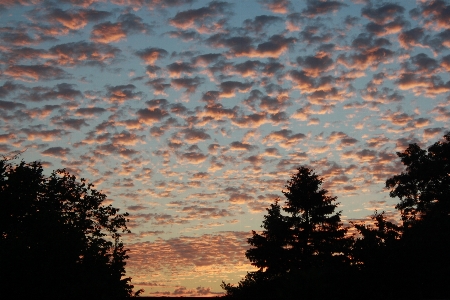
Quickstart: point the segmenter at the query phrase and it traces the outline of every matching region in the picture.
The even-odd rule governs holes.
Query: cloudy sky
[[[432,144],[447,132],[450,116],[450,3],[445,1],[308,1],[271,0],[247,1],[160,0],[70,0],[52,1],[30,0],[2,0],[0,11],[0,153],[7,154],[25,150],[22,159],[40,160],[48,171],[64,167],[74,174],[87,178],[108,196],[108,202],[131,214],[130,226],[133,233],[124,237],[131,257],[126,268],[135,285],[146,290],[146,295],[212,295],[221,291],[220,281],[236,283],[252,268],[244,256],[251,230],[259,228],[266,208],[281,192],[285,183],[299,165],[308,165],[324,178],[324,187],[341,202],[342,220],[364,219],[376,210],[385,210],[395,217],[393,205],[398,201],[390,198],[382,183],[402,169],[395,154],[415,141],[422,146]]]

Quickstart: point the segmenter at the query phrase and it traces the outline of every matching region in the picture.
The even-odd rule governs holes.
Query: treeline
[[[280,199],[276,199],[267,210],[260,233],[253,231],[248,242],[252,247],[244,254],[258,270],[247,274],[236,286],[223,282],[221,286],[227,292],[225,297],[238,298],[295,299],[334,299],[338,298],[355,299],[405,299],[450,298],[450,133],[447,133],[443,142],[437,142],[426,150],[413,143],[402,153],[397,153],[405,167],[405,171],[386,180],[386,188],[390,189],[390,196],[400,200],[396,207],[402,217],[399,225],[389,222],[382,213],[375,213],[373,217],[374,225],[351,223],[358,233],[354,235],[348,235],[349,227],[344,227],[341,222],[341,212],[335,212],[338,205],[336,197],[330,196],[327,190],[321,188],[322,179],[308,167],[301,166],[287,183],[283,192],[285,197],[284,206],[280,205]]]

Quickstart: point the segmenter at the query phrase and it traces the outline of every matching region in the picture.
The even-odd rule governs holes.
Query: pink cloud
[[[186,77],[180,78],[176,78],[171,80],[171,84],[177,89],[181,89],[184,88],[187,93],[194,93],[197,89],[203,82],[203,79],[197,76],[196,77],[190,78]]]
[[[212,137],[203,130],[193,128],[189,128],[181,131],[182,135],[183,133],[184,141],[185,141],[192,144],[195,144],[199,142],[204,141],[211,138]]]
[[[126,131],[122,131],[121,133],[113,135],[111,139],[111,140],[114,144],[132,146],[132,145],[136,145],[138,143],[142,143],[143,141],[143,136],[139,136],[133,133],[128,132]]]
[[[308,77],[309,76],[314,77],[318,77],[326,72],[331,71],[335,67],[332,59],[327,55],[323,53],[319,53],[314,56],[298,57],[297,60],[298,63],[306,73]]]
[[[399,42],[402,47],[406,49],[410,49],[413,47],[423,47],[424,45],[422,40],[424,36],[424,29],[419,27],[417,27],[403,32],[399,34],[398,39]]]
[[[41,152],[43,155],[55,157],[59,158],[63,158],[67,156],[66,155],[70,153],[72,151],[68,148],[58,147],[51,147]]]
[[[60,23],[64,26],[72,30],[78,30],[83,28],[87,25],[89,21],[97,21],[109,17],[111,13],[104,11],[99,11],[91,9],[85,9],[64,11],[60,9],[56,8],[47,13],[46,17],[53,22],[56,21]]]
[[[127,36],[120,23],[115,23],[108,22],[95,25],[91,33],[91,38],[94,42],[107,43],[114,42],[118,42],[123,39]]]
[[[148,64],[153,65],[156,61],[156,60],[164,58],[169,54],[166,50],[160,48],[156,48],[150,47],[152,48],[148,48],[141,50],[137,51],[136,54],[139,57],[145,62]]]
[[[91,32],[91,40],[95,42],[106,43],[114,42],[118,42],[126,37],[131,34],[140,33],[146,33],[150,32],[150,26],[143,22],[141,18],[131,13],[126,13],[118,16],[118,22],[112,24],[110,21],[95,25]]]
[[[394,20],[394,18],[402,14],[405,9],[401,6],[397,4],[391,3],[383,3],[378,6],[375,6],[371,4],[368,5],[361,10],[362,15],[365,17],[378,24],[384,24]]]
[[[284,14],[286,14],[288,12],[291,5],[291,2],[288,0],[260,0],[259,2],[267,9],[275,13]]]
[[[270,37],[268,41],[261,43],[255,48],[252,44],[253,40],[248,37],[227,37],[223,35],[214,35],[207,40],[211,46],[218,48],[221,47],[229,47],[229,57],[238,57],[269,58],[277,58],[287,51],[290,45],[296,42],[297,39],[290,37],[291,38],[286,38],[281,35],[274,35]]]
[[[391,22],[384,24],[380,25],[382,24],[374,23],[372,22],[366,25],[366,27],[367,31],[376,35],[377,36],[384,36],[397,33],[401,31],[403,28],[407,26],[407,22],[402,18],[397,18]]]
[[[254,113],[256,114],[245,115],[233,118],[232,121],[233,124],[243,128],[256,128],[262,125],[263,124],[269,122],[266,118],[266,113]]]
[[[122,103],[128,100],[136,99],[140,99],[142,95],[142,92],[133,92],[136,88],[137,87],[132,84],[126,84],[128,85],[109,86],[105,87],[107,88],[109,100],[114,103],[115,102]]]
[[[225,15],[228,11],[229,7],[229,4],[224,2],[217,2],[213,1],[207,6],[202,7],[197,9],[192,9],[180,12],[177,13],[174,17],[170,19],[169,23],[173,26],[184,30],[191,29],[195,29],[200,32],[212,32],[216,31],[221,28],[220,21],[218,23],[214,22],[215,18]]]
[[[32,80],[36,81],[41,80],[46,80],[63,79],[68,77],[68,74],[61,68],[44,65],[14,65],[9,67],[4,71],[4,75],[5,74],[12,77],[17,80],[28,81]]]
[[[187,162],[191,164],[199,164],[204,162],[208,157],[208,156],[201,153],[195,152],[187,152],[180,155],[180,158]]]
[[[174,78],[177,77],[181,76],[182,73],[186,73],[186,74],[190,75],[196,71],[197,69],[190,64],[189,63],[181,62],[175,62],[167,66],[167,70],[168,70],[170,77]]]
[[[450,5],[443,1],[438,0],[436,1],[425,1],[421,3],[420,8],[420,12],[426,17],[430,17],[426,21],[426,25],[433,28],[433,29],[438,30],[444,28],[450,29],[450,25],[448,19],[450,12]]]
[[[225,81],[221,83],[220,82],[221,91],[220,95],[221,97],[230,98],[235,96],[236,91],[238,91],[242,93],[245,93],[249,91],[252,85],[252,83],[243,83],[236,81]]]
[[[285,129],[283,129],[278,131],[274,131],[264,137],[263,142],[268,145],[271,146],[277,144],[282,147],[285,148],[289,149],[296,145],[307,136],[301,133],[294,134],[291,130]]]
[[[243,151],[251,151],[257,148],[256,146],[247,143],[243,143],[238,141],[235,141],[230,144],[230,150]]]
[[[72,43],[62,44],[51,47],[46,55],[48,58],[55,59],[59,65],[77,66],[78,65],[88,65],[93,66],[98,65],[102,66],[110,62],[121,52],[118,48],[105,44],[99,44],[84,42],[76,42]]]
[[[137,114],[139,120],[144,123],[147,124],[153,124],[160,121],[161,120],[169,115],[167,111],[159,109],[159,108],[150,109],[144,108],[146,109],[139,109],[136,114]]]
[[[307,0],[307,7],[302,12],[302,14],[310,18],[312,18],[316,16],[333,12],[334,13],[338,11],[341,8],[346,5],[338,1],[321,1]]]

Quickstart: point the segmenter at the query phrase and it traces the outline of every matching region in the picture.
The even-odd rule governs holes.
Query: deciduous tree
[[[133,296],[133,290],[129,277],[125,277],[125,261],[128,257],[121,239],[121,233],[128,232],[126,224],[128,214],[119,214],[119,209],[103,205],[106,195],[94,189],[92,184],[87,183],[85,179],[78,180],[63,169],[55,171],[48,177],[44,175],[42,165],[38,162],[14,164],[4,158],[0,163],[0,264],[3,276],[0,284],[2,296],[43,298],[111,298]]]
[[[397,154],[406,168],[405,172],[394,176],[386,181],[386,187],[392,190],[390,192],[391,197],[398,197],[401,202],[397,204],[396,208],[401,211],[403,220],[407,222],[422,218],[428,214],[432,213],[434,218],[436,214],[448,215],[450,212],[450,132],[444,136],[444,141],[437,142],[428,148],[428,151],[422,149],[416,144],[411,144],[403,153],[397,152]]]
[[[402,287],[403,296],[409,296],[427,298],[444,298],[449,296],[448,283],[450,279],[450,258],[448,254],[450,250],[450,133],[447,133],[442,141],[438,141],[425,150],[421,149],[417,144],[411,144],[403,153],[397,153],[406,168],[404,172],[394,176],[386,181],[386,187],[391,189],[390,193],[391,197],[397,197],[401,200],[395,207],[400,211],[403,222],[403,230],[401,238],[396,248],[391,248],[391,252],[395,257],[395,263],[392,259],[393,272],[400,272],[404,274],[396,283]]]

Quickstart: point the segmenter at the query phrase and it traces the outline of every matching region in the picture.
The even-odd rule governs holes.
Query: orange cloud
[[[127,36],[120,23],[115,23],[108,22],[96,25],[95,25],[91,33],[91,38],[94,42],[107,43],[114,42],[118,42],[123,39]]]
[[[160,48],[155,48],[151,47],[153,48],[147,48],[136,52],[136,55],[146,62],[148,64],[153,65],[157,61],[155,60],[161,59],[167,56],[168,54],[169,53],[165,50]]]
[[[254,113],[256,114],[245,115],[233,118],[232,121],[233,124],[243,128],[256,128],[262,125],[263,124],[269,122],[266,118],[266,113]]]
[[[46,80],[63,79],[67,77],[68,75],[63,69],[56,67],[49,66],[45,65],[14,65],[8,67],[4,72],[4,74],[8,75],[18,80],[27,81],[31,79],[35,81],[42,80]]]
[[[46,17],[53,22],[56,21],[68,28],[72,30],[76,30],[84,28],[88,23],[90,21],[97,21],[105,18],[111,15],[111,13],[104,11],[99,11],[91,9],[85,9],[64,11],[60,9],[56,8],[47,13]]]
[[[180,155],[180,158],[187,162],[191,164],[198,164],[202,163],[206,160],[208,156],[201,153],[193,152],[188,152]]]
[[[291,5],[291,2],[288,0],[261,0],[260,3],[267,9],[275,13],[284,14],[286,14],[288,12]]]
[[[283,129],[282,130],[276,131],[271,132],[271,133],[264,137],[263,142],[268,145],[271,146],[277,144],[284,148],[289,149],[296,145],[307,136],[301,133],[294,134],[291,130]]]

